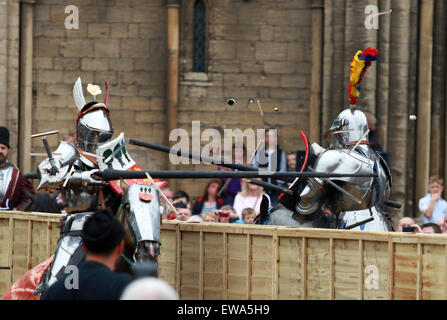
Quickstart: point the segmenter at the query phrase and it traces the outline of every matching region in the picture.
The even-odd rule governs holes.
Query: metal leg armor
[[[60,236],[54,258],[50,268],[46,271],[42,281],[35,290],[34,295],[37,295],[43,292],[64,275],[65,267],[69,265],[77,265],[84,260],[85,255],[81,247],[81,233],[83,225],[87,217],[93,214],[93,212],[88,212],[84,213],[70,214],[63,223]]]
[[[337,228],[342,229],[358,230],[371,231],[392,231],[392,227],[388,219],[382,214],[374,207],[362,210],[349,211],[341,212],[339,216]]]

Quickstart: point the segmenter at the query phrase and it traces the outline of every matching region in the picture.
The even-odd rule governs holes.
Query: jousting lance
[[[377,177],[377,174],[362,174],[354,173],[350,174],[340,173],[312,172],[277,172],[269,173],[265,171],[258,170],[254,171],[220,171],[216,170],[212,171],[191,171],[179,170],[171,171],[167,170],[151,171],[136,171],[120,170],[107,169],[102,172],[102,178],[106,181],[122,179],[146,179],[146,172],[148,172],[153,178],[166,179],[184,178],[195,179],[226,178],[257,178],[261,177],[280,178],[293,178],[297,177],[308,178],[312,177],[321,178],[344,177]]]

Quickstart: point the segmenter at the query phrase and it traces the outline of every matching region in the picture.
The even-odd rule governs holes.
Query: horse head
[[[125,227],[126,233],[125,243],[127,248],[131,248],[132,253],[128,252],[133,262],[152,262],[156,263],[160,250],[160,205],[158,192],[156,188],[150,185],[136,183],[131,186],[127,186],[123,188],[123,205],[119,217]]]

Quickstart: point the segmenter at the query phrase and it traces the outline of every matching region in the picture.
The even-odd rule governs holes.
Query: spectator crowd
[[[192,222],[210,222],[252,224],[255,218],[260,212],[260,205],[264,194],[267,198],[270,206],[274,206],[280,194],[277,190],[266,189],[256,184],[250,179],[230,178],[226,179],[210,179],[206,185],[201,196],[193,201],[187,191],[181,190],[174,192],[168,187],[163,188],[162,192],[172,203],[176,211],[161,197],[162,220],[176,220]],[[265,169],[271,172],[297,171],[297,152],[287,154],[277,146],[276,130],[267,128],[264,139],[264,148],[260,149],[250,158],[244,145],[235,143],[232,148],[232,157],[231,162]],[[278,186],[287,188],[288,183],[278,179],[271,179],[267,174],[263,181]],[[230,170],[221,166],[219,170]]]
[[[440,176],[434,175],[429,178],[428,189],[427,195],[420,199],[418,204],[423,220],[423,225],[416,224],[413,218],[405,217],[400,220],[396,231],[401,232],[424,233],[447,233],[447,201],[442,198],[442,193],[444,189],[444,181]]]

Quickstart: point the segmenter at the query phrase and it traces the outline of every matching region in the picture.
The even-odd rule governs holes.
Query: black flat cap
[[[124,237],[124,230],[119,221],[110,210],[100,210],[102,211],[97,211],[85,221],[81,235],[82,241],[89,252],[96,253],[108,253],[118,245]]]
[[[0,144],[6,145],[9,149],[10,147],[10,142],[9,144],[10,139],[9,130],[5,127],[1,126],[3,127],[0,127]]]

